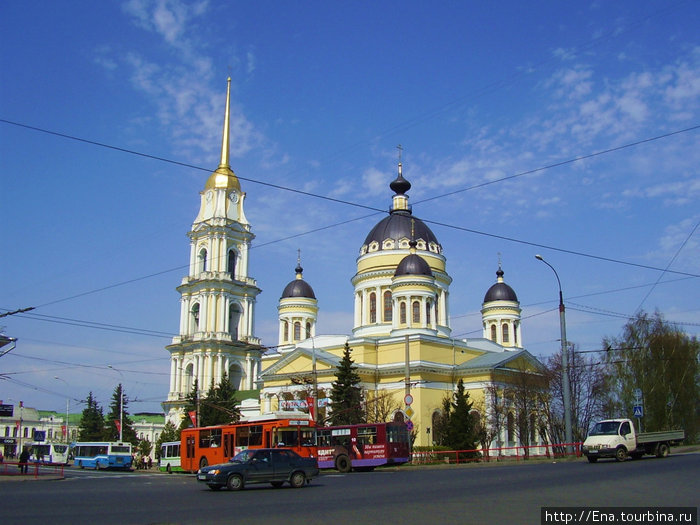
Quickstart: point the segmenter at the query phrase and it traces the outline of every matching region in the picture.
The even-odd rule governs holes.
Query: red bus
[[[410,458],[410,440],[408,431],[405,423],[395,422],[373,423],[341,426],[321,427],[316,428],[318,461],[320,468],[334,468],[341,472],[348,472],[352,469],[361,470],[371,470],[377,466],[386,465],[395,465],[408,462]]]
[[[184,471],[195,472],[203,466],[224,463],[244,449],[279,447],[289,448],[306,458],[316,456],[316,449],[314,445],[314,433],[315,423],[308,418],[308,414],[299,414],[299,417],[280,418],[276,415],[255,417],[243,422],[233,424],[183,429],[181,433],[181,466]]]

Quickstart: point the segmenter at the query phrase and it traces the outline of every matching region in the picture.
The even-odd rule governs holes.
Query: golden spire
[[[228,76],[227,83],[227,91],[223,132],[220,167],[230,167],[229,162],[229,156],[230,146],[229,142],[230,126],[230,94],[231,78]]]
[[[205,186],[205,190],[217,188],[231,189],[241,192],[240,183],[235,174],[230,167],[230,93],[231,78],[227,78],[227,93],[226,100],[221,152],[221,157],[219,167],[210,176]]]

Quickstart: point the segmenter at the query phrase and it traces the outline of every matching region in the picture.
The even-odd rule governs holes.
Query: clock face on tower
[[[239,199],[238,193],[236,191],[232,191],[229,195],[229,198],[232,203],[237,203]]]

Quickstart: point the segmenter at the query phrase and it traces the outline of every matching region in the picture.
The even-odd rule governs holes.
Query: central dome
[[[369,233],[364,242],[365,245],[369,245],[374,241],[379,242],[379,249],[381,250],[384,241],[388,239],[394,240],[398,246],[399,239],[410,239],[412,238],[424,240],[426,244],[434,243],[439,244],[437,238],[427,225],[419,219],[414,217],[410,211],[402,210],[397,211],[392,211],[390,215],[381,220]]]

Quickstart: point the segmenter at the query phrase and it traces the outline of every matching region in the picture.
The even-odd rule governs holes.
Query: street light
[[[553,266],[546,261],[541,255],[538,254],[534,257],[544,263],[552,269],[558,282],[559,292],[559,306],[561,339],[562,365],[562,388],[564,411],[565,436],[567,453],[571,453],[572,433],[572,428],[570,391],[570,387],[568,369],[568,352],[566,334],[565,307],[564,304],[561,283],[558,274]]]
[[[118,372],[122,379],[122,381],[119,386],[120,388],[120,414],[119,437],[119,442],[123,442],[123,397],[124,399],[123,392],[123,375],[120,370],[115,368],[111,365],[107,365],[107,367]]]
[[[66,412],[65,427],[65,431],[66,443],[69,443],[70,436],[69,429],[68,417],[69,411],[69,399],[70,398],[66,397]],[[64,382],[67,386],[69,386],[67,382],[63,379],[57,376],[54,376],[54,379],[57,380]]]

